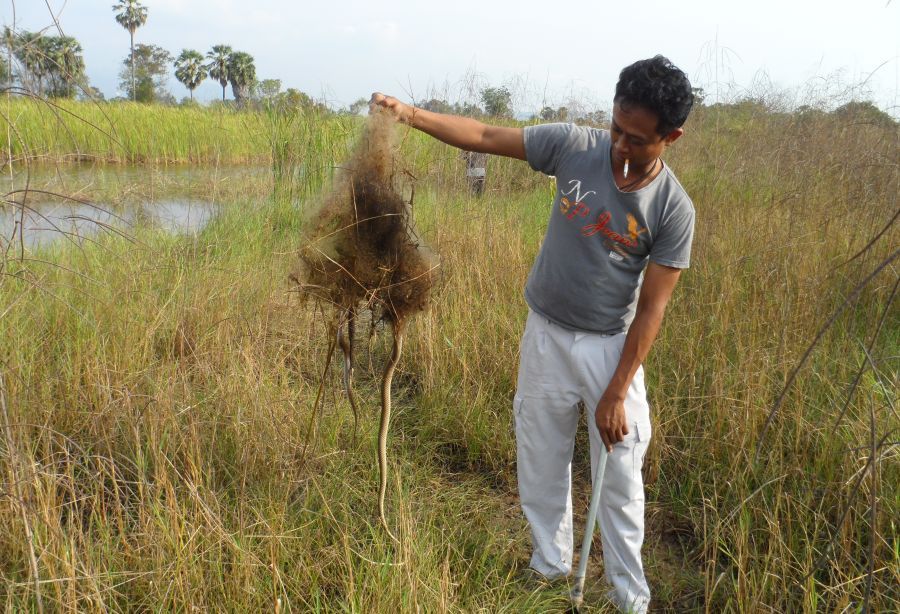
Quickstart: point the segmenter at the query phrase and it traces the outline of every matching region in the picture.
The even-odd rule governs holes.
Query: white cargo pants
[[[602,442],[594,418],[594,411],[618,364],[626,334],[608,335],[575,332],[561,327],[530,311],[521,343],[521,355],[514,406],[519,491],[522,508],[531,528],[533,549],[530,567],[550,578],[565,576],[571,572],[573,556],[573,529],[571,491],[571,468],[575,435],[580,417],[578,405],[582,401],[588,410],[592,480]],[[645,613],[651,596],[643,571],[640,552],[644,533],[644,496],[641,467],[650,437],[649,411],[642,369],[638,369],[628,391],[625,404],[629,432],[624,441],[615,445],[607,461],[598,518],[601,533],[606,578],[613,587],[610,596],[623,612]]]

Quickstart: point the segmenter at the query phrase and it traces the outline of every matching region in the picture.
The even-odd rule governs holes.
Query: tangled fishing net
[[[296,277],[307,291],[335,307],[339,314],[351,309],[372,309],[375,318],[395,324],[427,307],[437,275],[437,257],[418,237],[413,228],[410,208],[395,187],[395,150],[393,136],[395,122],[384,109],[376,109],[369,117],[366,127],[341,175],[323,199],[308,225],[300,255],[302,266]]]

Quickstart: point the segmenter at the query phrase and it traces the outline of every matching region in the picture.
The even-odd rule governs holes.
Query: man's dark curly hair
[[[683,125],[691,110],[693,103],[692,87],[685,73],[674,65],[665,56],[657,55],[652,58],[635,62],[621,71],[615,91],[614,102],[640,106],[656,114],[659,119],[656,132],[664,136]]]

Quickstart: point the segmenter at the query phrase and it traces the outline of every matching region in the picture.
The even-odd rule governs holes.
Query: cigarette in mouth
[[[623,174],[623,178],[627,178],[628,173],[629,169],[629,159],[626,159],[624,165]]]

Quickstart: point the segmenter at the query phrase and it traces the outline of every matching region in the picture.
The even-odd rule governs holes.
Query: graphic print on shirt
[[[611,228],[612,214],[608,211],[602,211],[597,217],[595,222],[584,225],[581,229],[582,236],[589,237],[596,235],[602,235],[605,247],[610,250],[609,256],[617,261],[621,261],[634,254],[634,250],[639,247],[641,235],[648,232],[647,228],[641,227],[637,219],[630,213],[626,214],[626,223],[627,231],[623,233],[617,232]],[[576,178],[568,182],[571,187],[568,192],[561,192],[559,204],[561,213],[569,220],[588,217],[592,209],[583,201],[591,194],[598,194],[593,190],[582,192],[582,182]]]
[[[647,232],[648,228],[640,228],[637,220],[632,214],[627,214],[626,217],[628,224],[628,232],[630,236],[633,240],[637,241],[640,234]]]
[[[560,200],[560,211],[570,220],[576,216],[585,217],[589,214],[590,210],[582,200],[591,194],[597,194],[593,189],[582,194],[581,189],[581,181],[573,178],[569,183],[572,187],[568,192],[562,193]],[[572,199],[568,198],[572,195]]]

